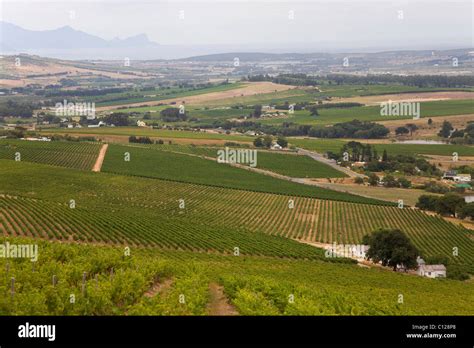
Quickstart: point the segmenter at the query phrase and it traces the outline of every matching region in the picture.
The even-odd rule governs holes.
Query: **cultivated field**
[[[453,152],[457,152],[459,156],[474,156],[474,146],[462,145],[438,144],[414,144],[386,143],[378,144],[379,140],[366,141],[375,147],[378,153],[382,153],[385,149],[389,155],[403,154],[412,155],[429,155],[452,156]],[[348,140],[337,139],[295,138],[290,138],[290,143],[298,147],[304,148],[308,150],[324,153],[328,151],[339,153],[342,147]],[[356,141],[363,143],[367,143],[363,138]]]
[[[266,170],[283,175],[296,178],[342,178],[347,176],[343,173],[323,163],[314,160],[307,156],[297,154],[293,152],[288,152],[261,150],[254,150],[257,151],[256,160],[256,168]],[[219,147],[206,147],[190,146],[168,145],[159,145],[152,147],[148,147],[157,150],[184,153],[203,156],[206,158],[213,158],[217,161],[218,151],[225,151],[225,148]],[[249,150],[244,148],[227,148],[230,150],[241,151]],[[241,165],[249,165],[246,162]]]
[[[362,121],[380,121],[397,120],[397,122],[404,119],[405,123],[410,123],[413,119],[413,115],[405,115],[401,116],[395,115],[387,116],[381,115],[381,106],[364,106],[362,107],[338,108],[320,109],[317,116],[311,116],[309,111],[296,111],[286,117],[264,119],[263,123],[277,125],[286,122],[293,122],[299,124],[324,125],[351,121],[355,119]],[[463,115],[471,113],[474,108],[474,99],[464,99],[466,100],[427,101],[420,104],[420,116],[426,124],[428,118],[433,117],[433,118],[445,116],[458,115]]]
[[[250,83],[242,85],[241,84],[231,85],[227,88],[223,90],[212,91],[204,90],[199,93],[195,93],[198,95],[189,95],[183,94],[175,98],[163,99],[156,102],[131,103],[123,104],[118,104],[111,106],[105,106],[98,108],[98,111],[110,110],[115,109],[119,106],[123,106],[125,105],[133,107],[134,106],[142,105],[151,106],[163,103],[179,103],[195,105],[199,105],[211,103],[224,99],[249,96],[254,96],[267,93],[289,90],[295,87],[291,86],[283,85],[269,82],[257,82],[255,83]]]
[[[459,100],[474,99],[474,92],[466,91],[444,91],[442,92],[431,92],[413,93],[415,92],[407,93],[387,94],[381,95],[363,96],[347,98],[334,99],[333,102],[357,102],[369,105],[377,105],[383,102],[387,102],[389,100],[399,102],[423,102],[430,101],[453,100]]]
[[[472,232],[443,220],[413,209],[322,200],[286,195],[279,195],[127,176],[77,171],[36,164],[3,161],[4,177],[2,188],[2,228],[4,234],[92,242],[152,246],[168,249],[175,249],[229,253],[237,246],[243,254],[272,255],[283,257],[320,257],[319,249],[296,243],[292,239],[316,242],[360,243],[362,236],[378,228],[399,228],[407,234],[424,255],[446,254],[452,261],[472,270],[474,266],[474,253]],[[459,247],[459,257],[452,257],[452,247]],[[74,208],[69,207],[71,198],[75,204]]]
[[[0,158],[5,159],[41,163],[77,169],[87,170],[91,170],[99,153],[101,145],[97,144],[82,142],[46,142],[19,140],[2,139],[0,142]]]
[[[305,185],[278,179],[244,169],[232,167],[228,165],[196,157],[192,157],[185,154],[180,154],[137,147],[110,145],[101,171],[118,174],[139,176],[222,187],[242,189],[254,191],[306,196],[318,198],[380,204],[381,202],[365,198],[323,189],[318,187]],[[316,165],[319,171],[323,170],[322,174],[327,174],[326,166]],[[124,153],[129,153],[130,161],[124,161]]]
[[[445,315],[470,315],[473,310],[473,284],[448,280],[441,282],[374,269],[361,268],[355,265],[335,264],[317,261],[290,261],[273,258],[226,256],[186,252],[151,250],[132,248],[130,257],[124,257],[124,249],[120,248],[39,242],[41,260],[35,264],[34,273],[30,261],[0,259],[0,268],[9,270],[0,277],[0,292],[5,293],[10,291],[10,276],[16,278],[14,298],[9,295],[0,297],[0,315],[221,315]],[[9,243],[30,243],[37,240],[8,238]],[[77,295],[74,306],[69,303],[70,294]],[[404,297],[404,304],[399,304],[397,300],[401,293]],[[52,286],[53,275],[57,281],[57,286]],[[294,301],[287,301],[292,294]],[[84,272],[86,276],[84,284],[82,279]]]

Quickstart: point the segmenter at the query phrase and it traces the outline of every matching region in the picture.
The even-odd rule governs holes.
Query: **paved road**
[[[357,173],[347,168],[338,165],[335,160],[330,159],[326,158],[322,155],[316,152],[306,150],[304,149],[298,148],[297,147],[298,153],[309,156],[315,160],[328,165],[335,169],[344,173],[350,177],[353,178],[359,177],[363,178],[367,176]]]

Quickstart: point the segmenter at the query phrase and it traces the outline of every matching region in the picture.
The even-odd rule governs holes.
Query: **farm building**
[[[446,267],[443,265],[427,265],[423,264],[418,267],[417,273],[418,275],[427,277],[431,278],[435,278],[446,277]]]
[[[426,265],[425,261],[422,258],[418,257],[417,260],[418,266],[417,273],[420,277],[421,276],[432,278],[435,278],[446,277],[446,268],[443,264],[437,265]]]
[[[469,174],[459,174],[455,171],[449,171],[445,172],[442,178],[445,180],[451,180],[457,182],[467,182],[471,181],[471,175]]]

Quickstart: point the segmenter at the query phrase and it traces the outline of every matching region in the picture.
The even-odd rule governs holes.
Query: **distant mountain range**
[[[272,60],[327,59],[335,56],[339,58],[339,53],[350,52],[366,52],[394,51],[402,48],[390,47],[370,48],[366,46],[359,48],[353,43],[347,43],[347,49],[343,50],[334,48],[336,43],[329,42],[323,43],[287,44],[276,47],[268,44],[228,45],[163,45],[150,41],[146,34],[140,34],[123,39],[116,38],[111,40],[106,40],[97,36],[66,26],[51,30],[36,31],[26,29],[11,23],[0,21],[0,54],[9,55],[23,53],[61,59],[84,60],[122,60],[126,58],[133,60],[182,59],[205,61],[232,60],[237,54],[241,60]],[[413,48],[409,47],[404,49],[423,50],[431,50],[431,47],[422,47],[421,45]],[[463,47],[462,45],[457,46],[453,41],[450,48]],[[315,53],[313,52],[332,52],[330,53]],[[338,42],[339,47],[344,43]],[[222,54],[222,52],[236,52]]]
[[[52,30],[38,31],[28,30],[7,22],[0,22],[0,44],[3,50],[14,50],[18,51],[40,49],[61,49],[106,48],[128,47],[159,46],[156,43],[149,41],[145,34],[141,34],[124,39],[120,39],[106,40],[96,36],[74,29],[69,26],[65,26]]]

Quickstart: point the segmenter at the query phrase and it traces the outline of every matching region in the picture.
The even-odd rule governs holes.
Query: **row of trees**
[[[374,139],[382,138],[389,134],[389,129],[382,125],[372,122],[354,120],[349,122],[339,123],[332,126],[317,128],[313,127],[309,130],[308,135],[313,137],[326,138],[351,138]]]
[[[412,123],[409,123],[404,126],[397,127],[395,131],[395,134],[398,135],[405,135],[409,133],[410,135],[411,137],[413,133],[414,132],[419,129],[417,125]]]
[[[466,75],[453,76],[441,75],[421,75],[403,76],[387,74],[368,75],[364,76],[344,74],[328,74],[326,77],[327,80],[335,82],[337,84],[362,84],[366,85],[375,84],[396,84],[409,86],[426,87],[438,87],[442,88],[463,87],[470,87],[474,86],[474,76]]]
[[[171,122],[186,121],[188,118],[186,111],[184,109],[176,108],[166,108],[159,113],[161,117],[164,122]]]
[[[396,178],[389,174],[384,176],[382,182],[384,187],[391,188],[411,188],[411,181],[410,181],[404,177]],[[370,173],[367,181],[369,185],[373,186],[377,186],[381,181],[379,177],[374,173]],[[363,178],[359,177],[355,178],[355,183],[359,184],[363,184],[365,182]]]
[[[441,215],[457,217],[463,219],[468,217],[472,219],[474,216],[474,203],[466,203],[463,197],[455,193],[450,192],[440,197],[432,195],[421,195],[416,203],[416,207],[425,210],[434,211]]]
[[[33,116],[33,113],[36,108],[40,107],[40,105],[28,102],[23,102],[15,101],[10,99],[5,102],[0,103],[0,117],[10,116],[17,117],[23,117],[28,118]]]
[[[246,80],[253,81],[270,81],[275,83],[302,86],[314,86],[324,84],[335,84],[339,85],[346,84],[366,85],[379,84],[392,84],[422,87],[438,87],[442,88],[463,87],[470,87],[474,86],[474,77],[470,75],[446,76],[448,75],[421,75],[403,76],[387,74],[380,74],[374,75],[370,74],[365,76],[344,74],[329,74],[325,76],[309,76],[305,74],[281,74],[274,77],[267,75],[260,75],[248,76]]]

